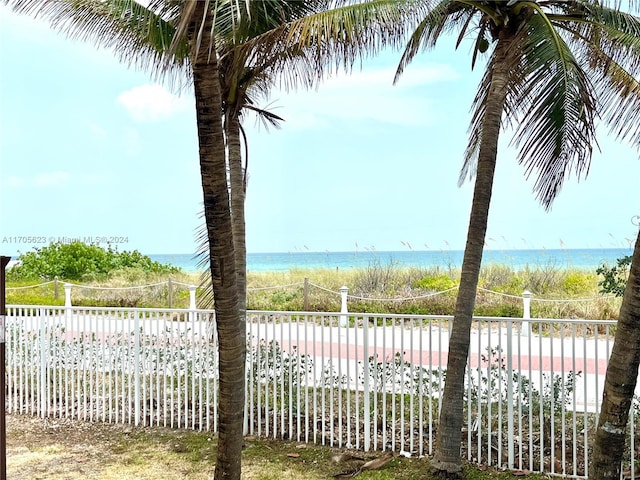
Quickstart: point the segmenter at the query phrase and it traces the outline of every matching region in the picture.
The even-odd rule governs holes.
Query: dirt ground
[[[83,422],[54,418],[41,418],[23,415],[7,415],[7,475],[12,480],[171,480],[177,479],[202,480],[213,478],[217,439],[209,432],[198,432],[158,427],[133,427],[129,425]],[[325,447],[315,447],[291,442],[260,439],[247,436],[243,453],[243,480],[324,480],[352,466],[334,463],[331,456],[342,451]],[[404,465],[399,479],[416,478],[409,465]],[[390,478],[374,476],[370,478]]]
[[[205,462],[208,456],[213,454],[213,447],[208,454],[200,449],[195,459],[192,446],[184,444],[185,432],[159,428],[149,429],[120,425],[82,422],[17,415],[7,415],[7,477],[13,480],[25,480],[54,479],[58,480],[95,479],[169,479],[178,478],[203,479],[212,477],[214,462]],[[204,434],[200,434],[202,442],[214,443]]]
[[[175,480],[179,479],[202,480],[213,478],[216,444],[216,437],[209,432],[197,432],[157,427],[133,427],[129,425],[85,422],[54,418],[41,418],[24,415],[7,415],[7,477],[12,480]],[[367,453],[290,442],[245,437],[245,447],[243,451],[243,480],[321,480],[352,477],[359,471],[358,480],[399,480],[432,479],[426,459],[393,456],[374,469],[361,472],[367,462],[385,457],[388,453],[373,452]],[[467,476],[478,480],[526,478],[538,480],[546,477],[542,475],[523,476],[525,472],[513,472],[497,471],[491,468],[467,466]]]

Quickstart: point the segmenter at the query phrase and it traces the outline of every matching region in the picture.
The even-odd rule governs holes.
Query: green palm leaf
[[[528,176],[537,170],[537,179],[533,190],[547,209],[557,194],[566,176],[572,169],[578,177],[588,172],[595,136],[596,101],[587,75],[578,62],[569,47],[543,14],[537,13],[528,21],[526,33],[521,36],[521,61],[527,74],[523,92],[509,92],[517,95],[512,104],[521,103],[527,110],[518,109],[522,118],[515,135],[513,143],[519,147],[519,162],[524,164]]]

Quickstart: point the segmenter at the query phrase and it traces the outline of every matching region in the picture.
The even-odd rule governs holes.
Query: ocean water
[[[445,268],[462,266],[463,251],[406,251],[310,252],[268,253],[248,253],[247,258],[247,270],[256,272],[273,271],[286,271],[294,269],[343,269],[364,268],[374,265],[391,265],[399,267],[440,267]],[[632,253],[631,249],[611,248],[613,249],[552,249],[530,250],[485,250],[483,257],[483,265],[496,264],[506,265],[515,269],[543,267],[572,268],[594,270],[603,263],[615,265],[616,259]],[[200,270],[198,263],[192,254],[159,254],[148,256],[161,263],[169,263],[188,272]]]

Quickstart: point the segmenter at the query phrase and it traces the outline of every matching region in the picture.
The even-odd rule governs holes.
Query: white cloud
[[[184,97],[177,96],[172,94],[160,85],[145,84],[124,92],[119,95],[117,101],[125,107],[133,119],[139,122],[156,121],[165,119],[178,112],[186,110],[190,104],[188,100]]]
[[[352,121],[371,120],[376,122],[406,126],[423,126],[432,124],[435,120],[434,108],[426,89],[430,84],[455,81],[461,77],[449,64],[427,64],[408,68],[394,87],[393,82],[395,71],[394,67],[356,71],[349,75],[340,74],[325,80],[317,90],[301,91],[292,93],[276,92],[274,97],[282,108],[281,112],[276,112],[285,118],[287,128],[301,129],[320,128],[330,124],[332,119],[339,119]]]

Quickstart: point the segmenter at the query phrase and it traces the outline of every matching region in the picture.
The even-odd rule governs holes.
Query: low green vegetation
[[[184,283],[192,281],[191,277],[172,265],[167,265],[154,261],[137,251],[120,251],[110,246],[106,248],[77,241],[69,243],[56,243],[18,255],[18,264],[7,270],[7,303],[25,305],[39,304],[54,305],[63,305],[65,300],[64,285],[68,282],[90,286],[95,288],[73,287],[73,305],[99,306],[148,307],[169,306],[188,307],[188,291],[176,284],[175,288],[168,286],[168,278]],[[131,288],[146,284],[146,288]]]
[[[453,314],[460,272],[457,268],[407,268],[391,265],[373,264],[364,269],[339,271],[329,270],[294,270],[287,272],[248,272],[248,308],[258,310],[304,311],[305,299],[304,280],[308,278],[307,305],[309,311],[340,311],[339,289],[344,285],[349,288],[349,310],[353,312],[446,315]],[[475,314],[481,316],[506,316],[521,317],[523,313],[522,293],[526,290],[532,292],[531,313],[533,317],[560,318],[616,319],[621,300],[600,292],[599,283],[603,277],[592,271],[551,266],[540,266],[517,269],[504,265],[490,264],[481,269]],[[536,299],[558,299],[558,302],[536,301]],[[278,285],[287,287],[267,289]]]
[[[7,304],[35,304],[64,305],[64,282],[94,287],[72,286],[72,304],[82,306],[168,307],[185,308],[189,305],[188,285],[202,285],[201,274],[183,272],[175,267],[154,262],[136,251],[126,252],[78,243],[56,244],[19,256],[21,264],[8,270]],[[348,306],[351,312],[447,315],[453,314],[460,272],[456,267],[435,267],[425,268],[405,267],[392,263],[373,263],[366,268],[345,270],[321,269],[312,270],[294,269],[284,272],[248,272],[248,308],[254,310],[307,311],[339,311],[341,306],[339,291],[343,285],[349,288]],[[533,317],[560,318],[616,319],[619,309],[621,296],[628,271],[628,261],[621,258],[616,266],[603,265],[595,271],[567,268],[550,265],[530,266],[520,269],[498,264],[485,265],[481,270],[475,314],[481,316],[502,316],[521,317],[523,313],[522,293],[527,290],[532,293],[531,313]],[[551,302],[538,299],[567,301]]]
[[[109,245],[106,249],[94,244],[88,244],[78,241],[67,243],[58,242],[19,255],[18,260],[19,264],[7,271],[7,281],[39,280],[52,280],[56,278],[71,281],[86,281],[103,280],[120,276],[130,276],[134,277],[144,274],[173,274],[179,272],[178,268],[153,261],[136,250],[120,252]]]
[[[626,285],[632,258],[630,255],[617,259],[617,264],[614,266],[609,266],[605,264],[601,265],[597,270],[597,274],[602,276],[602,280],[598,284],[601,288],[601,293],[606,294],[612,294],[619,297],[623,295]]]

